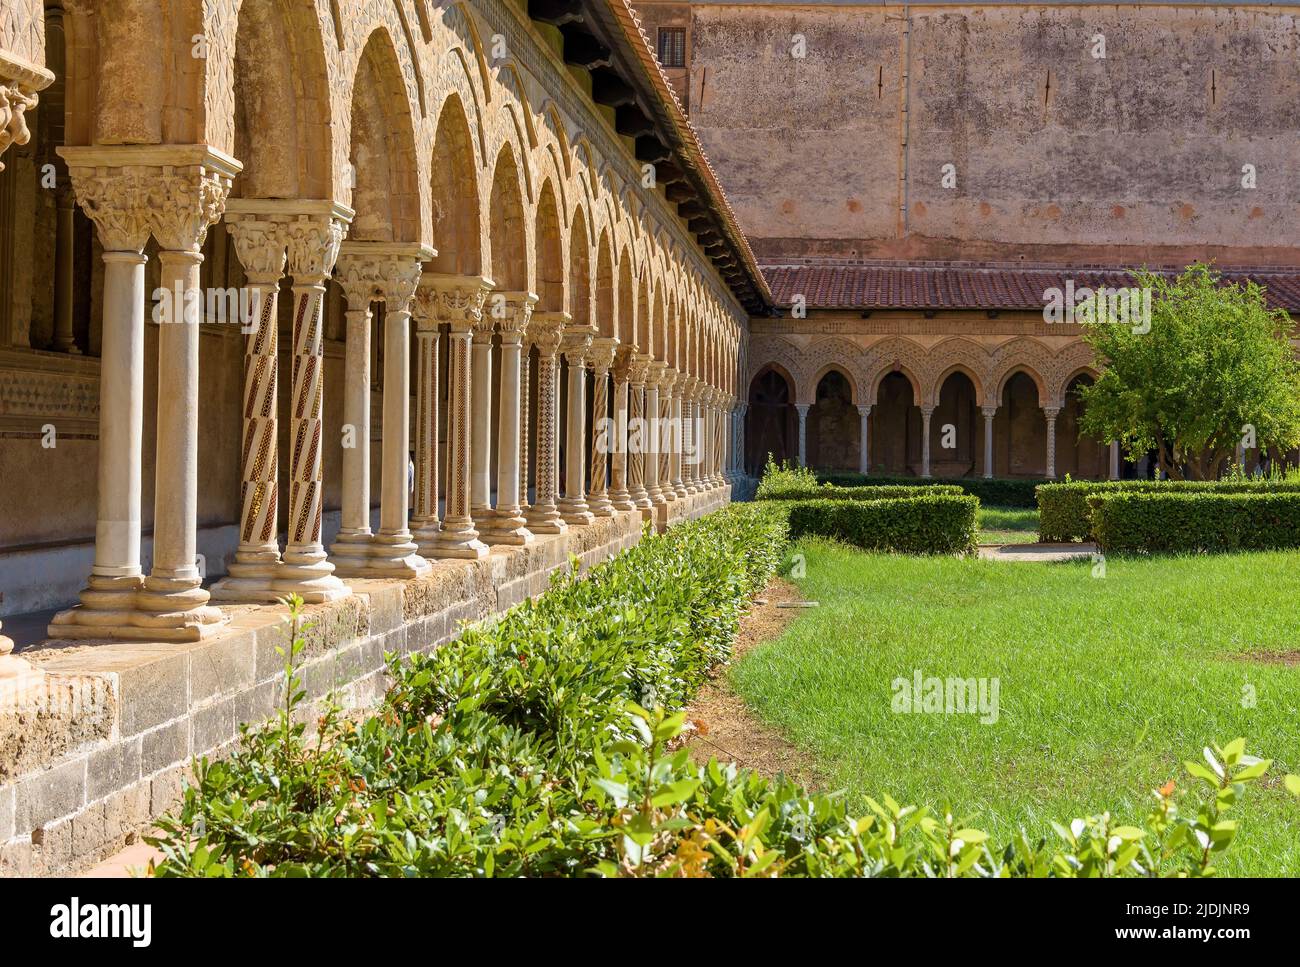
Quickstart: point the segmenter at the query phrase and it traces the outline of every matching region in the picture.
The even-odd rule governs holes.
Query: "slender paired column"
[[[136,595],[142,586],[141,553],[141,521],[144,352],[145,266],[144,246],[149,236],[148,211],[142,176],[133,169],[99,167],[100,158],[86,158],[84,167],[75,156],[86,149],[60,149],[68,160],[74,188],[84,212],[93,220],[103,249],[103,328],[99,394],[100,412],[96,530],[93,563],[87,586],[80,594],[81,606],[57,614],[47,633],[53,638],[90,637],[101,627],[125,635],[132,626]]]
[[[607,481],[609,457],[615,438],[609,414],[609,377],[619,340],[607,337],[593,339],[588,354],[593,373],[591,472],[589,508],[596,517],[612,517],[615,512],[613,503],[609,495]]]
[[[566,358],[568,371],[565,460],[565,493],[559,507],[565,521],[571,525],[583,525],[593,523],[594,517],[585,500],[586,457],[585,382],[586,355],[593,337],[594,328],[584,327],[566,327],[562,348]]]
[[[648,498],[653,505],[663,505],[666,501],[660,481],[660,458],[661,454],[659,412],[659,391],[660,381],[668,365],[660,360],[648,364],[645,386],[644,430],[642,435],[644,452],[645,484]]]
[[[661,492],[665,502],[673,502],[677,500],[673,467],[674,458],[680,450],[678,428],[673,419],[673,391],[678,373],[665,365],[658,378],[659,394],[656,437],[658,441],[658,472]]]
[[[994,477],[994,421],[997,409],[996,405],[980,407],[984,418],[984,461],[983,476],[987,479]]]
[[[558,431],[559,389],[558,381],[559,357],[563,331],[568,317],[566,313],[547,312],[533,314],[530,324],[530,336],[538,351],[537,437],[535,459],[535,495],[526,515],[527,526],[536,534],[557,534],[565,532],[567,526],[557,507],[558,465]]]
[[[683,471],[684,486],[688,496],[700,492],[698,481],[698,472],[701,456],[701,444],[699,428],[696,418],[695,396],[698,386],[698,380],[692,376],[685,376],[682,395]]]
[[[683,500],[690,495],[683,477],[685,461],[689,452],[689,441],[683,416],[683,396],[688,378],[683,373],[677,373],[674,380],[674,388],[671,400],[671,410],[670,417],[672,421],[675,444],[671,458],[671,476],[673,490],[677,499]]]
[[[1060,406],[1045,406],[1043,410],[1046,421],[1046,477],[1055,479],[1056,475],[1055,463],[1056,459],[1056,420],[1060,410]]]
[[[611,475],[610,498],[616,510],[632,510],[636,508],[629,489],[628,469],[629,465],[628,446],[631,349],[624,347],[617,352],[615,366],[613,370],[614,404],[611,449]]]
[[[806,429],[807,416],[811,406],[810,404],[795,404],[798,416],[798,459],[800,466],[807,466]],[[926,418],[928,427],[928,415]],[[928,453],[928,441],[926,447]]]
[[[701,384],[697,395],[696,404],[700,428],[700,450],[701,456],[698,473],[700,489],[705,493],[713,489],[712,472],[712,461],[714,449],[714,432],[710,402],[712,390],[705,384]]]
[[[734,469],[735,475],[738,479],[746,476],[745,459],[746,442],[745,437],[745,423],[748,403],[742,402],[737,405],[736,421]]]
[[[499,399],[499,435],[497,457],[497,509],[482,532],[485,543],[520,546],[532,543],[535,537],[527,528],[520,500],[521,434],[521,384],[523,341],[537,297],[534,293],[504,293],[504,311],[496,321],[501,343],[501,365]]]
[[[650,357],[637,354],[632,356],[629,365],[628,458],[630,471],[629,492],[634,506],[643,510],[653,507],[646,487],[645,477],[647,454],[646,427],[645,415],[646,387]]]
[[[352,242],[344,245],[339,260],[339,280],[349,300],[347,368],[349,381],[345,409],[345,433],[351,428],[355,447],[345,449],[344,486],[344,528],[330,552],[340,576],[411,579],[428,573],[429,563],[420,557],[408,525],[409,496],[408,473],[410,430],[410,306],[421,278],[422,264],[433,252],[425,246],[409,243]],[[369,494],[369,303],[384,301],[384,365],[379,532],[369,536],[370,501]],[[348,459],[348,449],[360,451]]]
[[[519,465],[519,501],[521,508],[526,509],[529,503],[528,483],[529,479],[530,444],[529,438],[530,418],[530,352],[531,342],[526,331],[521,345],[519,389],[520,395],[519,443],[520,454]]]
[[[480,535],[485,538],[491,526],[494,513],[491,503],[491,453],[494,442],[491,438],[492,356],[492,338],[495,325],[490,304],[499,294],[488,294],[488,304],[472,332],[470,394],[471,392],[470,511]]]
[[[421,556],[432,557],[435,543],[441,530],[441,522],[438,515],[439,463],[438,433],[439,425],[439,327],[434,308],[434,294],[429,277],[425,276],[416,293],[414,317],[416,325],[416,403],[414,432],[415,454],[415,482],[412,518],[412,537]]]
[[[485,299],[492,286],[491,281],[480,277],[436,274],[425,276],[430,289],[432,319],[449,325],[448,397],[445,512],[442,527],[430,544],[422,547],[422,554],[437,558],[478,559],[488,555],[487,546],[481,541],[470,512],[471,390],[471,343],[474,329],[481,321]]]
[[[922,468],[921,477],[926,478],[931,477],[931,420],[935,407],[931,405],[921,406],[922,420]]]

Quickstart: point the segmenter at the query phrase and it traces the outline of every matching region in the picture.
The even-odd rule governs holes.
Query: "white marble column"
[[[585,500],[586,455],[585,384],[586,355],[594,333],[594,327],[566,327],[562,349],[566,357],[568,377],[565,446],[565,494],[558,506],[566,523],[572,525],[592,524],[594,518]]]
[[[647,454],[645,393],[650,357],[643,354],[634,354],[629,360],[628,420],[628,437],[629,493],[634,506],[647,511],[653,506],[645,485],[646,458]]]
[[[635,509],[628,486],[628,449],[629,389],[631,352],[629,347],[622,347],[616,353],[616,362],[612,372],[614,391],[613,418],[610,463],[611,473],[610,498],[616,510],[631,510]]]
[[[745,425],[748,406],[747,402],[740,402],[737,406],[735,462],[735,471],[737,478],[744,478],[747,474],[745,462],[746,452],[746,440]]]
[[[200,282],[201,250],[209,226],[220,217],[238,162],[199,146],[190,165],[165,166],[150,184],[151,221],[160,249],[160,289],[170,294],[159,301],[161,319],[158,336],[158,394],[152,567],[137,598],[138,606],[159,621],[150,636],[194,640],[214,631],[226,620],[222,612],[209,604],[210,594],[203,587],[197,547],[198,495],[199,344],[204,302]]]
[[[609,412],[609,377],[619,340],[610,337],[594,338],[587,354],[593,371],[593,389],[591,453],[590,509],[597,518],[614,516],[614,506],[609,494],[607,478],[609,458],[615,438],[615,434]]]
[[[648,364],[645,385],[644,429],[642,436],[644,453],[644,473],[647,496],[652,505],[659,505],[667,503],[660,481],[660,416],[659,387],[662,376],[667,367],[666,362],[656,361]]]
[[[679,451],[678,425],[673,422],[673,393],[678,373],[665,365],[664,369],[660,374],[658,382],[659,390],[658,425],[656,436],[658,441],[659,457],[658,469],[660,488],[665,502],[672,502],[678,499],[674,482],[673,463],[675,456]]]
[[[1045,406],[1043,410],[1046,421],[1046,478],[1056,478],[1055,464],[1056,460],[1056,420],[1060,410],[1060,406]]]
[[[491,455],[495,442],[491,437],[492,366],[492,339],[496,321],[493,317],[495,293],[490,293],[483,314],[473,331],[471,348],[470,513],[480,534],[485,540],[494,516],[491,500]]]
[[[687,378],[684,373],[677,372],[674,379],[670,418],[673,422],[673,432],[675,444],[672,456],[672,468],[671,472],[672,486],[677,499],[683,500],[690,495],[683,477],[688,444],[685,432],[685,422],[683,416],[683,396]]]
[[[866,476],[870,471],[870,454],[869,419],[872,407],[870,404],[858,404],[856,408],[860,417],[859,457],[858,466],[858,472]]]
[[[921,478],[931,478],[931,422],[935,406],[921,406],[922,418],[922,467]]]
[[[371,384],[371,348],[372,302],[376,294],[374,283],[363,275],[360,264],[345,256],[340,259],[339,283],[345,296],[345,353],[343,395],[343,424],[341,428],[342,472],[341,526],[330,552],[331,560],[362,566],[372,537],[370,506],[371,421],[370,414]]]
[[[698,390],[698,379],[693,376],[685,376],[681,404],[682,408],[681,423],[683,438],[683,464],[682,473],[683,483],[687,496],[699,493],[698,472],[701,455],[700,429],[696,417],[696,408],[695,397]]]
[[[996,405],[980,407],[984,420],[984,458],[983,477],[990,480],[994,475],[994,422],[997,409]]]
[[[559,534],[567,531],[567,525],[561,516],[557,504],[558,477],[559,355],[567,314],[558,312],[535,312],[530,322],[529,335],[538,350],[537,429],[535,456],[535,485],[534,498],[526,515],[527,526],[536,534]]]
[[[489,549],[480,539],[470,512],[471,390],[471,346],[474,327],[480,324],[487,292],[493,287],[491,281],[481,277],[426,274],[424,282],[430,287],[431,311],[434,319],[449,326],[447,446],[445,462],[446,500],[442,526],[431,546],[422,547],[422,553],[434,558],[479,559],[487,555]]]
[[[798,416],[798,461],[801,466],[807,467],[806,426],[807,416],[812,404],[795,403]]]
[[[522,388],[521,383],[524,338],[537,296],[531,293],[500,293],[505,296],[504,314],[495,320],[501,343],[501,365],[499,399],[499,434],[497,456],[497,509],[483,532],[483,541],[488,544],[523,546],[533,542],[535,536],[527,529],[520,496],[520,469],[522,454],[520,413]]]
[[[441,522],[438,515],[439,463],[438,433],[439,429],[439,327],[432,310],[432,294],[428,286],[423,284],[417,291],[414,317],[416,324],[416,368],[417,376],[414,436],[415,448],[415,492],[411,523],[412,536],[422,557],[432,557],[435,544],[441,530]]]
[[[141,521],[144,353],[145,265],[144,247],[149,235],[148,210],[141,177],[134,170],[99,168],[102,157],[87,158],[83,168],[76,156],[87,149],[65,150],[74,187],[83,209],[94,223],[103,249],[103,303],[99,398],[100,410],[96,530],[93,563],[87,586],[80,594],[81,606],[57,614],[48,630],[51,638],[92,637],[100,626],[126,635],[132,626],[136,595],[142,586],[141,553]]]

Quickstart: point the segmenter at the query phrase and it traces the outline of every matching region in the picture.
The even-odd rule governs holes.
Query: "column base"
[[[186,610],[158,611],[137,609],[104,611],[78,606],[56,614],[47,628],[47,637],[57,640],[111,639],[120,640],[186,642],[199,641],[221,630],[229,619],[217,608],[205,606]]]
[[[616,510],[623,511],[636,510],[636,506],[629,491],[624,490],[622,491],[611,491],[609,495],[612,505]]]
[[[430,542],[421,545],[420,552],[424,557],[436,559],[453,559],[478,560],[488,556],[488,548],[479,538],[478,532],[467,519],[462,525],[451,521],[445,521],[442,528]]]
[[[565,497],[558,502],[558,510],[564,522],[570,525],[584,526],[593,523],[595,518],[584,497]]]
[[[443,533],[441,522],[435,518],[430,519],[416,519],[411,522],[418,525],[412,529],[412,538],[417,546],[417,552],[421,557],[430,558],[435,556],[434,550]]]
[[[607,494],[596,494],[591,496],[589,504],[589,508],[594,516],[604,518],[613,517],[616,512],[614,505]]]
[[[526,526],[526,520],[518,508],[511,510],[497,510],[497,516],[486,522],[480,533],[481,541],[490,546],[527,546],[535,541],[534,535]]]
[[[677,480],[673,486],[673,491],[678,499],[685,500],[689,495],[689,491],[682,480]]]
[[[209,592],[213,600],[222,601],[277,604],[290,594],[296,594],[309,604],[315,604],[338,600],[349,596],[353,593],[336,574],[334,566],[326,560],[315,564],[295,564],[281,563],[270,568],[231,564],[229,575],[213,585]]]
[[[375,535],[365,549],[365,554],[334,559],[335,571],[341,577],[409,580],[426,576],[431,570],[430,564],[418,554],[418,549],[409,532],[387,535],[383,534]]]

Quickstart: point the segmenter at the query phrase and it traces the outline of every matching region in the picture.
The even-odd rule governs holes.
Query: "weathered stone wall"
[[[1291,264],[1300,238],[1300,183],[1288,175],[1300,144],[1300,9],[1293,5],[911,3],[909,20],[902,4],[785,4],[692,3],[689,102],[693,122],[759,257],[810,255],[863,258],[1034,259],[1103,263],[1176,263],[1213,256],[1224,264]],[[684,4],[643,0],[637,5],[653,40],[656,25],[679,16]],[[1257,188],[1242,188],[1243,164],[1255,166]],[[943,165],[955,165],[956,187],[941,186]],[[802,60],[790,55],[798,33],[807,45]],[[1105,59],[1093,57],[1097,34],[1105,36]]]

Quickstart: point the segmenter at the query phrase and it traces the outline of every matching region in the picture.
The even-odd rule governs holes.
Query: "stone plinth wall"
[[[195,757],[226,754],[237,740],[239,724],[269,719],[283,700],[283,656],[290,635],[281,607],[231,606],[229,626],[217,636],[197,643],[52,643],[24,655],[46,674],[38,694],[28,693],[0,708],[0,873],[12,876],[57,873],[86,867],[132,841],[177,800]],[[527,548],[496,547],[482,562],[435,560],[431,576],[411,581],[349,580],[354,595],[338,602],[308,607],[307,646],[299,662],[309,702],[302,714],[311,718],[330,692],[346,710],[377,704],[389,686],[383,654],[427,651],[456,637],[464,623],[485,619],[547,589],[554,574],[568,572],[570,555],[576,555],[582,572],[640,541],[644,518],[640,510],[619,513],[556,536],[540,536]],[[730,488],[722,487],[669,503],[657,522],[661,529],[727,504]]]

